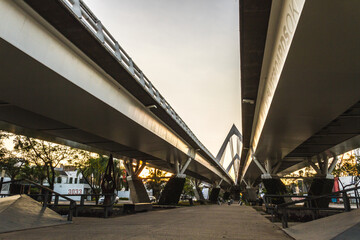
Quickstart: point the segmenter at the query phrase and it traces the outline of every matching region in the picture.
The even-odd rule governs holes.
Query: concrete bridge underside
[[[30,7],[22,1],[0,1],[1,14],[0,18],[0,60],[1,70],[0,83],[1,87],[0,98],[0,128],[9,131],[98,152],[112,153],[117,157],[128,157],[147,161],[149,165],[173,172],[177,160],[184,165],[189,157],[193,158],[185,173],[196,178],[212,183],[224,179],[222,185],[232,184],[233,180],[217,162],[203,148],[199,148],[184,131],[174,124],[160,107],[151,110],[146,106],[155,104],[135,82],[131,74],[113,59],[109,58],[106,48],[91,35],[66,8],[57,1],[25,1],[37,9],[42,3],[43,11],[52,9],[53,19],[57,19],[57,27],[61,26],[75,37],[68,39]],[[92,55],[84,54],[93,49]],[[75,24],[68,25],[67,19]],[[81,42],[82,50],[76,44]],[[104,63],[108,68],[101,67]]]
[[[259,181],[259,177],[263,173],[252,159],[253,155],[265,167],[265,162],[269,163],[273,174],[282,175],[309,165],[308,160],[316,162],[318,157],[323,158],[329,158],[360,146],[360,95],[358,90],[360,86],[359,78],[360,74],[359,48],[360,32],[356,30],[360,23],[360,18],[356,11],[360,6],[360,1],[299,1],[295,0],[283,1],[250,1],[242,0],[240,4],[241,24],[242,54],[242,88],[243,98],[254,100],[254,105],[243,102],[243,120],[244,136],[244,151],[241,160],[241,178],[254,182]],[[284,48],[281,41],[281,36],[289,38],[290,31],[285,25],[281,25],[280,17],[288,10],[289,15],[284,15],[289,22],[293,16],[299,19],[292,23],[297,24],[292,40],[288,42],[288,52]],[[283,48],[284,65],[280,70],[278,82],[274,84],[268,80],[272,77],[270,67],[272,62]],[[268,104],[268,112],[261,112],[261,104]],[[275,41],[277,33],[280,41]],[[268,98],[272,99],[270,103],[266,102]],[[276,89],[269,91],[275,85]],[[261,16],[256,18],[257,14]]]

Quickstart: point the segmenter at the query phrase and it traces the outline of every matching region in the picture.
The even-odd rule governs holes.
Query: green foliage
[[[46,179],[49,184],[49,187],[53,189],[56,175],[55,168],[59,166],[60,164],[73,161],[78,159],[80,155],[83,155],[84,151],[57,144],[24,136],[17,135],[9,133],[0,130],[0,152],[1,164],[0,168],[6,169],[6,174],[13,179],[18,178],[25,178],[33,180],[42,184]],[[14,150],[9,150],[5,148],[5,140],[11,140],[12,138],[14,145]]]
[[[359,176],[360,174],[360,156],[353,154],[352,153],[348,159],[344,159],[344,155],[342,156],[341,161],[338,162],[335,168],[332,173],[333,175],[338,177],[345,176]]]
[[[19,158],[11,157],[7,157],[9,158],[5,158],[1,159],[0,164],[0,169],[3,169],[11,179],[11,180],[15,180],[19,175],[23,165],[26,164],[26,160]]]
[[[55,168],[59,166],[61,163],[65,163],[67,161],[71,161],[79,158],[79,156],[83,151],[65,146],[41,140],[31,138],[24,136],[16,135],[14,138],[14,148],[17,154],[22,155],[29,163],[37,166],[36,171],[42,171],[42,173],[38,173],[40,177],[45,173],[50,188],[53,189],[56,175]]]
[[[28,179],[41,184],[42,185],[45,180],[47,179],[45,166],[29,165],[29,163],[27,163],[23,165],[20,173],[19,176],[20,179]]]
[[[193,186],[191,183],[189,178],[186,178],[186,179],[183,190],[183,194],[193,196],[195,195],[194,191]]]
[[[116,159],[114,159],[115,174],[116,190],[120,191],[120,190],[124,188],[128,188],[128,185],[126,179],[126,171],[121,165],[121,164],[120,160]]]
[[[4,158],[6,154],[6,149],[2,148],[0,148],[0,159]]]
[[[148,178],[149,178],[146,182],[146,187],[153,190],[153,196],[157,199],[159,199],[161,190],[163,189],[165,184],[167,181],[166,177],[165,179],[166,173],[167,172],[158,169],[152,168],[150,169],[149,170],[149,174]]]
[[[108,157],[100,155],[96,157],[92,157],[90,153],[85,151],[41,140],[0,131],[0,168],[5,169],[7,174],[13,179],[18,178],[26,178],[42,184],[46,179],[50,188],[54,189],[55,179],[58,173],[54,170],[61,165],[72,165],[78,168],[87,182],[93,189],[93,193],[100,193],[101,180],[105,172],[108,161]],[[119,160],[114,160],[115,168],[115,179],[117,186],[117,191],[127,185],[123,178],[125,171],[121,166]],[[5,140],[13,139],[14,149],[10,151],[5,148]]]
[[[79,170],[78,174],[81,173],[91,187],[94,193],[99,194],[101,191],[101,182],[106,170],[107,165],[110,158],[104,155],[97,155],[99,156],[86,159],[82,161],[78,161],[75,165],[77,166]],[[115,189],[120,190],[124,187],[126,183],[124,183],[123,176],[125,174],[125,170],[121,166],[120,161],[114,158],[114,164],[115,180],[117,188]]]

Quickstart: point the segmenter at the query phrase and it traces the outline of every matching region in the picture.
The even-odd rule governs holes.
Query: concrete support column
[[[232,186],[230,190],[231,198],[235,201],[239,201],[240,199],[240,195],[241,189],[239,185],[236,185]]]
[[[148,194],[142,181],[142,180],[136,177],[130,176],[128,176],[127,179],[130,191],[130,198],[133,202],[134,203],[150,203],[150,200]]]
[[[223,199],[225,200],[229,200],[231,195],[230,191],[225,191],[223,195]]]
[[[212,189],[210,193],[209,200],[212,203],[217,203],[220,191],[220,187],[215,187],[213,188]]]
[[[278,161],[273,168],[272,161],[269,160],[271,159],[267,159],[265,162],[265,173],[262,169],[263,174],[261,175],[262,181],[266,190],[267,194],[274,195],[283,195],[287,193],[286,187],[285,186],[280,179],[276,174],[281,163],[281,161]],[[276,198],[272,198],[272,202],[276,204],[280,204],[285,202],[284,198],[283,197],[280,197]]]
[[[138,160],[134,166],[134,161],[131,159],[127,159],[124,163],[128,176],[127,177],[127,181],[129,186],[130,192],[130,198],[133,202],[134,203],[150,203],[150,200],[147,192],[143,183],[141,179],[138,178],[138,176],[144,168],[146,164],[147,163]]]
[[[328,176],[318,176],[314,178],[311,184],[308,194],[308,196],[319,196],[328,194],[332,192],[333,187],[334,183],[334,179],[330,177],[332,176],[326,175]],[[321,199],[318,199],[311,201],[311,207],[327,208],[329,205],[331,199],[329,198],[325,198]]]
[[[256,203],[257,199],[256,189],[252,187],[247,187],[243,193],[243,199],[248,202],[253,204]]]
[[[194,193],[196,198],[201,201],[204,201],[205,199],[202,192],[200,188],[201,181],[200,181],[196,179],[195,180],[191,180],[191,182],[194,187]]]
[[[182,193],[185,182],[185,174],[182,178],[182,176],[176,176],[170,179],[167,183],[164,189],[161,194],[159,201],[159,205],[177,205],[179,201],[181,193]]]
[[[201,189],[197,186],[196,186],[194,190],[195,196],[198,200],[203,201],[205,200],[204,196]]]
[[[318,167],[309,159],[308,161],[309,163],[317,173],[316,177],[312,181],[308,194],[310,196],[317,196],[329,194],[331,193],[334,185],[334,177],[331,173],[335,167],[338,160],[337,156],[333,153],[333,161],[329,164],[328,156],[317,156]],[[320,199],[314,200],[310,203],[312,207],[327,208],[330,202],[330,198],[325,199]]]
[[[285,186],[279,178],[280,177],[274,176],[267,176],[265,179],[263,175],[262,182],[266,190],[267,194],[274,195],[283,195],[287,193],[287,191]],[[272,198],[272,202],[275,204],[280,204],[285,202],[284,198],[282,197],[278,197],[280,198]]]
[[[189,153],[188,151],[189,156],[187,160],[183,163],[177,159],[175,159],[174,166],[176,174],[176,175],[169,180],[165,186],[164,190],[162,192],[159,200],[159,204],[162,205],[177,205],[179,201],[186,180],[186,176],[185,172],[187,168],[191,162],[195,157],[197,150],[193,149],[189,149]]]

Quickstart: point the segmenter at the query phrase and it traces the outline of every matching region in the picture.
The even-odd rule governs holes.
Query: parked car
[[[99,204],[103,204],[104,202],[105,197],[103,195],[99,200],[98,204],[99,202]],[[119,201],[119,197],[117,196],[116,195],[114,203],[118,203]]]

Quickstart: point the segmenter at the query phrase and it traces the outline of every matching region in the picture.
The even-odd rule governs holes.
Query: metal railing
[[[356,187],[352,188],[346,189],[340,191],[334,192],[328,194],[317,196],[309,196],[287,195],[264,195],[266,208],[270,210],[271,214],[272,221],[274,221],[274,215],[279,215],[280,211],[281,213],[282,228],[288,228],[288,216],[289,210],[309,210],[313,212],[313,220],[318,218],[320,210],[324,211],[335,210],[339,210],[347,212],[351,210],[350,199],[355,199],[356,208],[360,208],[360,198],[358,190],[360,189],[360,187]],[[316,201],[323,199],[341,199],[344,206],[344,208],[321,208],[316,205]],[[304,198],[299,200],[277,204],[272,204],[272,199],[278,200],[281,198],[295,198],[293,197]],[[303,206],[298,208],[290,207],[298,204],[303,204]],[[354,191],[354,197],[348,196],[348,193]]]
[[[59,0],[65,5],[94,35],[117,60],[133,77],[143,88],[171,117],[191,138],[200,148],[216,162],[216,160],[206,147],[201,143],[190,129],[150,81],[141,70],[133,61],[131,58],[119,44],[116,40],[102,24],[100,20],[96,17],[83,1],[79,0]]]
[[[48,188],[33,181],[26,179],[17,180],[4,182],[2,184],[12,184],[17,183],[21,184],[20,194],[25,194],[34,199],[42,203],[44,208],[48,207],[69,206],[68,217],[68,221],[72,221],[72,216],[78,216],[78,212],[85,207],[100,207],[104,208],[104,217],[107,218],[114,205],[115,201],[115,194],[62,194],[56,192]],[[31,184],[31,185],[43,190],[43,193],[38,193],[34,194],[30,193],[30,187],[27,193],[25,191],[25,187],[24,182]],[[109,195],[111,198],[111,204],[99,204],[98,201],[100,197],[104,197]],[[86,205],[85,201],[87,197],[95,198],[95,204],[91,205]],[[8,197],[14,194],[0,194],[0,198]],[[80,197],[80,201],[78,202],[71,197]],[[69,202],[60,201],[61,198]]]
[[[54,196],[61,197],[69,201],[69,208],[67,221],[72,221],[73,214],[76,209],[76,201],[64,195],[58,193],[48,188],[33,181],[26,179],[22,179],[20,180],[16,180],[4,182],[1,184],[6,184],[21,183],[26,182],[44,191],[44,194],[39,194],[37,195],[41,196],[40,201],[43,205],[43,209],[44,209],[48,206],[51,201],[52,196],[54,193]],[[29,193],[27,194],[24,191],[24,186],[22,183],[21,187],[20,194],[25,194],[31,196],[32,194]],[[11,196],[11,194],[0,194],[1,197]]]
[[[112,210],[114,206],[115,202],[115,194],[69,194],[65,195],[62,195],[70,198],[73,197],[80,197],[80,200],[75,209],[75,216],[78,216],[78,211],[86,207],[100,207],[104,209],[104,218],[107,218]],[[106,197],[104,196],[108,196],[111,198],[111,202],[108,204],[99,204],[99,201],[98,203],[100,197]],[[65,204],[61,204],[60,197],[62,196],[57,195],[55,197],[54,195],[54,200],[52,206],[55,207],[60,206]],[[95,198],[95,204],[91,205],[87,205],[86,206],[85,201],[89,196],[91,199]]]

